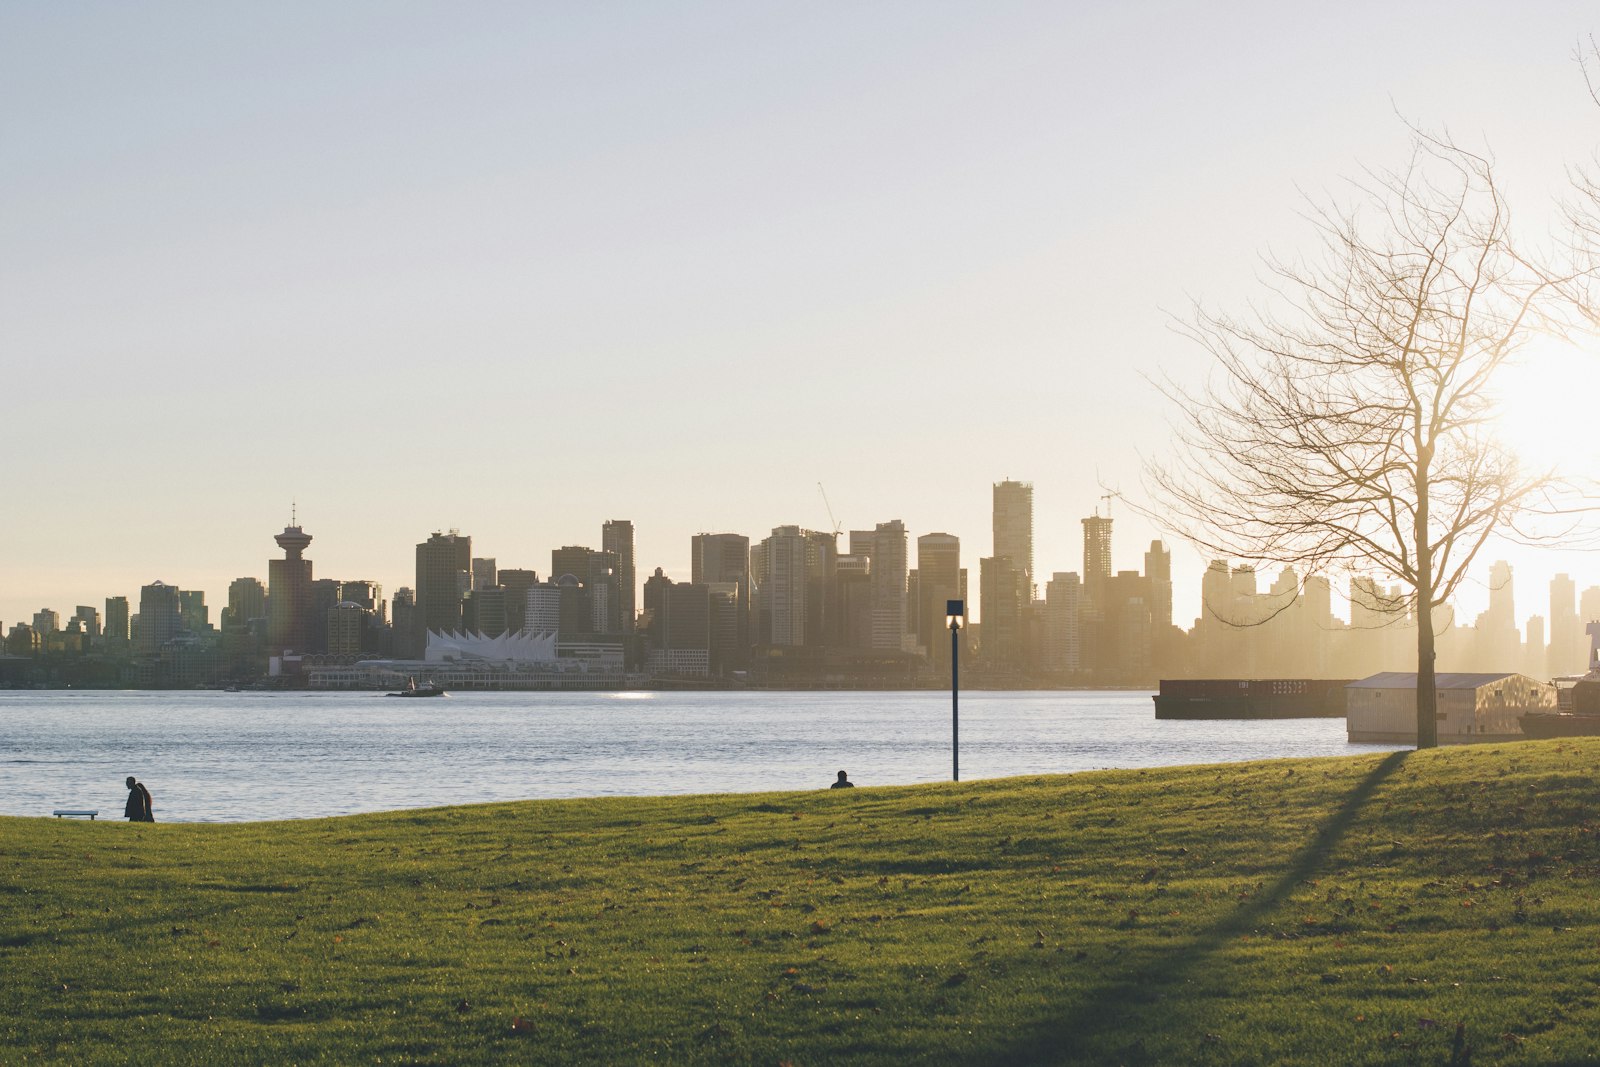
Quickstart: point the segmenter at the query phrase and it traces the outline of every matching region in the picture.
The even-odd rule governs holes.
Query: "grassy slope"
[[[853,791],[505,804],[290,823],[180,826],[0,819],[0,1062],[478,1062],[879,1062],[1448,1063],[1464,1041],[1474,1063],[1543,1063],[1600,1058],[1597,741],[1531,743],[1335,760],[1302,760]]]

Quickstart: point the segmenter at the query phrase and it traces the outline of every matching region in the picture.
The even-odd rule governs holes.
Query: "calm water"
[[[842,767],[861,785],[947,780],[950,770],[950,713],[948,693],[492,693],[411,702],[363,693],[0,692],[0,815],[48,815],[53,808],[98,808],[104,817],[120,817],[129,773],[148,783],[159,821],[225,821],[303,817],[509,799],[823,788]],[[1371,751],[1386,747],[1348,744],[1342,718],[1251,722],[1156,722],[1148,692],[963,693],[961,704],[962,779]]]

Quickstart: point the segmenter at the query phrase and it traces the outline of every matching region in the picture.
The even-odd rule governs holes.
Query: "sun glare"
[[[1600,346],[1581,347],[1552,337],[1534,341],[1500,372],[1494,391],[1500,403],[1496,435],[1532,469],[1554,469],[1557,474],[1588,475],[1600,468],[1600,435],[1595,432],[1593,417],[1595,386],[1600,383]]]

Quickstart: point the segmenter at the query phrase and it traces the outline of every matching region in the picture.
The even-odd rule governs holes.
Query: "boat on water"
[[[1528,713],[1521,716],[1519,720],[1524,736],[1534,739],[1587,736],[1600,736],[1600,714],[1582,714],[1566,712]]]
[[[417,685],[414,677],[408,679],[407,688],[401,691],[386,694],[395,697],[405,697],[418,698],[447,696],[446,691],[438,686],[431,679],[421,686]]]
[[[1600,648],[1591,653],[1592,669],[1586,675],[1554,679],[1558,696],[1556,711],[1532,712],[1522,715],[1519,719],[1523,735],[1535,739],[1587,736],[1600,736],[1600,657]],[[1596,643],[1600,645],[1600,631],[1593,630]]]

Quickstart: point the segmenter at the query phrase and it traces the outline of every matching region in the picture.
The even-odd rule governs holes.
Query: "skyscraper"
[[[637,594],[635,560],[634,529],[631,520],[608,520],[602,526],[602,550],[611,553],[615,560],[617,599],[617,621],[622,632],[632,631],[637,613]]]
[[[747,666],[751,641],[751,561],[750,542],[747,536],[729,533],[718,534],[702,533],[693,536],[691,546],[691,582],[717,587],[730,583],[735,584],[735,603],[730,617],[724,604],[718,610],[719,627],[716,651],[718,667],[723,670],[740,670]]]
[[[448,533],[434,532],[427,541],[416,544],[416,575],[415,608],[417,636],[421,648],[425,649],[427,632],[451,633],[462,629],[462,601],[470,586],[471,538],[451,529]]]
[[[752,553],[752,572],[757,623],[757,643],[782,646],[802,645],[805,638],[807,592],[807,560],[808,539],[798,526],[778,526]]]
[[[923,535],[917,539],[918,604],[916,613],[917,623],[917,640],[924,648],[931,664],[947,667],[949,662],[949,635],[946,629],[945,610],[947,601],[960,598],[960,542],[958,536],[937,532]]]
[[[290,525],[273,539],[285,553],[285,559],[268,561],[268,647],[271,655],[279,655],[288,650],[304,652],[311,632],[310,615],[313,609],[312,590],[313,563],[302,557],[313,538],[297,525]]]
[[[1020,671],[1024,664],[1024,617],[1029,605],[1024,574],[1009,555],[980,559],[981,634],[980,645],[982,660],[992,671]]]
[[[1041,668],[1047,673],[1060,674],[1078,671],[1082,667],[1079,622],[1081,583],[1076,572],[1055,572],[1046,586],[1044,652]]]
[[[105,602],[105,638],[108,647],[114,650],[126,649],[130,638],[130,607],[128,598],[124,596],[108,597]]]
[[[1145,555],[1145,577],[1149,580],[1151,600],[1150,611],[1152,629],[1157,634],[1164,635],[1172,626],[1172,602],[1171,553],[1158,538],[1152,541]]]
[[[229,586],[225,625],[233,627],[247,626],[252,619],[265,618],[267,614],[267,591],[258,578],[242,577],[232,581]]]
[[[1020,573],[1030,600],[1032,592],[1034,557],[1033,530],[1033,486],[1029,483],[1007,480],[994,484],[992,501],[993,553],[994,557],[1009,557]]]
[[[1081,520],[1083,528],[1083,591],[1092,611],[1098,609],[1102,601],[1101,591],[1103,583],[1112,576],[1112,519],[1108,516],[1102,517],[1097,514]]]
[[[141,655],[154,655],[160,652],[161,646],[178,635],[181,629],[181,617],[179,605],[179,590],[158,580],[141,588],[138,643],[136,651]]]
[[[1585,669],[1587,643],[1578,615],[1576,583],[1565,573],[1554,575],[1549,585],[1549,650],[1547,672],[1551,677],[1580,672]]]
[[[472,590],[493,588],[498,584],[496,558],[473,558],[470,565],[471,573],[471,586]]]

